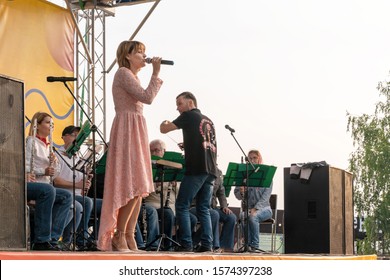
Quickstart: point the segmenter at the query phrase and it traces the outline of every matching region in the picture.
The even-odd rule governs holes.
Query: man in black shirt
[[[212,228],[209,210],[212,194],[214,181],[218,175],[216,159],[217,153],[217,147],[215,129],[213,122],[207,116],[203,115],[197,107],[197,102],[195,96],[189,92],[183,92],[177,96],[176,103],[180,116],[171,122],[166,120],[160,124],[160,131],[164,134],[177,129],[182,129],[183,133],[183,141],[185,157],[185,175],[182,181],[176,202],[176,215],[180,233],[179,240],[181,244],[180,251],[192,251],[193,249],[189,211],[192,200],[196,197],[197,200],[196,209],[202,231],[201,238],[201,246],[198,247],[197,252],[203,252],[212,251]]]

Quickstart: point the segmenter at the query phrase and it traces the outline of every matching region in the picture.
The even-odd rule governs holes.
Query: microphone
[[[174,61],[168,60],[161,60],[161,64],[166,65],[174,65]],[[149,57],[145,59],[145,62],[149,64],[152,63],[152,58],[149,58]]]
[[[227,129],[232,133],[234,133],[236,131],[228,125],[225,125],[226,130]]]
[[[75,81],[78,79],[74,77],[56,77],[48,76],[47,78],[47,82],[66,82],[70,81],[69,82]]]

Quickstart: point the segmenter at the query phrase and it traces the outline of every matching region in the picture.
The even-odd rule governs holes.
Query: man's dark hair
[[[197,101],[195,96],[190,92],[183,92],[177,96],[176,99],[180,98],[178,97],[183,97],[183,98],[192,100],[193,101],[196,108],[197,108]]]

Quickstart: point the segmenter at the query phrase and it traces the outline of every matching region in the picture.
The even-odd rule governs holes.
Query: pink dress
[[[136,196],[145,196],[154,191],[150,150],[146,123],[143,113],[143,103],[147,104],[151,104],[162,84],[162,80],[155,76],[152,76],[147,88],[143,89],[140,84],[138,77],[133,74],[129,69],[122,67],[117,70],[114,79],[112,89],[113,98],[116,114],[111,129],[109,147],[107,152],[107,156],[104,189],[104,197],[102,207],[98,240],[98,249],[105,251],[112,251],[111,238],[117,223],[118,210]]]

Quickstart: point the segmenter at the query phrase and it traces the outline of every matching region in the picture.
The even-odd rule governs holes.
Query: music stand
[[[91,125],[89,121],[85,121],[78,134],[76,138],[73,142],[66,150],[66,152],[70,158],[71,157],[74,156],[80,149],[81,146],[88,137],[92,131]]]
[[[230,190],[231,186],[244,186],[245,190],[244,195],[244,202],[246,205],[244,221],[245,221],[245,244],[237,251],[248,252],[249,250],[249,225],[248,221],[249,213],[248,187],[270,187],[274,175],[276,171],[276,167],[260,164],[253,164],[250,166],[254,169],[249,170],[248,163],[244,164],[233,163],[229,163],[227,171],[224,177],[223,185],[229,187],[227,193],[225,189],[225,194],[229,195]],[[260,253],[263,251],[259,249]]]
[[[83,181],[85,182],[85,172],[77,169],[76,166],[78,165],[75,161],[75,154],[79,151],[81,146],[92,131],[90,122],[85,121],[78,134],[76,138],[72,143],[66,150],[65,152],[68,157],[73,159],[73,166],[70,166],[60,153],[56,153],[61,157],[63,162],[73,171],[73,231],[72,235],[73,235],[72,241],[73,245],[73,250],[75,250],[76,246],[76,207],[76,200],[75,183],[76,173],[75,175],[76,170],[83,173]],[[86,230],[83,225],[83,231],[82,233],[84,238],[84,233],[87,229]],[[83,197],[83,209],[85,209],[85,202]],[[84,182],[82,192],[84,193],[85,184]],[[83,215],[84,220],[86,215]],[[84,226],[84,221],[83,224]]]
[[[152,156],[153,178],[153,182],[160,182],[161,186],[160,197],[160,207],[161,211],[160,224],[160,234],[151,242],[146,246],[146,248],[150,247],[153,243],[159,240],[156,252],[159,251],[163,240],[167,239],[176,245],[181,246],[178,242],[167,236],[166,235],[164,229],[164,208],[163,187],[163,183],[165,182],[178,181],[178,174],[182,173],[182,164],[177,162],[165,160],[155,156]]]

